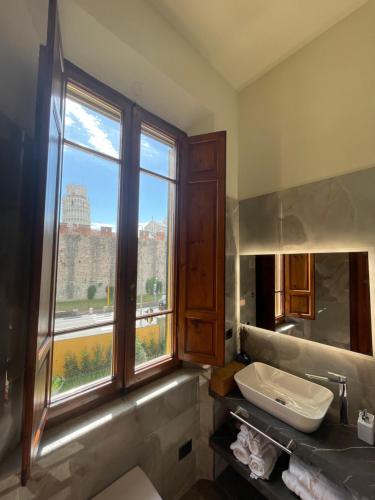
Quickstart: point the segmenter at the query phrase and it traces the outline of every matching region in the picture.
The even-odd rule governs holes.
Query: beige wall
[[[117,89],[146,108],[189,133],[202,133],[227,129],[227,195],[237,198],[238,146],[238,135],[237,94],[224,79],[214,71],[197,51],[193,49],[175,29],[146,0],[113,0],[109,10],[106,2],[99,0],[63,0],[60,4],[62,31],[65,55],[88,72]]]
[[[12,121],[32,135],[34,131],[34,123],[36,88],[39,47],[45,37],[46,25],[45,27],[47,0],[13,0],[11,1],[0,1],[0,111],[6,115]]]
[[[374,57],[375,37],[374,23],[375,19],[375,0],[370,0],[366,5],[342,21],[240,93],[239,98],[239,135],[240,141],[239,198],[243,199],[365,168],[375,164],[375,61]]]

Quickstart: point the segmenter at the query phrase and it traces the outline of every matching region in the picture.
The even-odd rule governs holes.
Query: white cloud
[[[141,137],[141,141],[142,155],[144,155],[148,157],[149,158],[154,158],[160,155],[160,151],[148,140],[146,136],[142,134]]]
[[[97,150],[111,156],[118,157],[118,153],[115,149],[106,132],[102,129],[100,120],[85,110],[85,108],[80,104],[70,99],[66,99],[66,110],[65,123],[68,125],[72,125],[76,119],[88,134],[88,141],[90,145]]]

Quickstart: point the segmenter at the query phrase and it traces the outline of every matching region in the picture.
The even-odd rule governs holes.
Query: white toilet
[[[162,500],[162,499],[149,479],[139,466],[136,466],[113,483],[104,490],[91,499],[94,500]]]

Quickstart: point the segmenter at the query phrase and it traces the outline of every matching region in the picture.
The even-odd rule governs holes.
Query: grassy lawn
[[[83,310],[87,310],[91,307],[95,309],[104,308],[102,307],[107,306],[107,298],[97,299],[91,299],[93,300],[85,299],[81,300],[61,301],[56,301],[56,310],[57,312],[70,310],[77,309],[81,311]],[[110,305],[114,305],[112,301],[110,301]]]
[[[63,381],[56,377],[52,382],[52,389],[51,393],[52,397],[58,394],[68,391],[72,389],[77,388],[89,383],[111,375],[112,368],[110,366],[97,370],[91,371],[87,373],[81,373],[75,376],[69,377]]]
[[[56,312],[69,311],[76,309],[80,311],[87,311],[91,308],[96,309],[102,309],[103,307],[108,305],[106,298],[97,299],[95,298],[90,300],[86,299],[66,301],[56,301]],[[147,294],[143,296],[142,304],[146,305],[155,301],[159,301],[162,296],[161,294],[153,295]],[[141,297],[137,295],[137,304],[140,304]],[[111,300],[109,305],[113,307],[113,300]]]

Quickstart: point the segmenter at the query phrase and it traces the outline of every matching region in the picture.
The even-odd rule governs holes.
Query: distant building
[[[62,199],[62,219],[59,230],[59,246],[57,284],[57,300],[62,301],[86,299],[88,288],[93,284],[96,288],[95,298],[106,298],[107,286],[115,286],[116,276],[117,235],[110,226],[92,227],[90,215],[90,205],[85,187],[71,184],[67,186],[66,191]],[[155,277],[162,281],[164,291],[166,286],[167,252],[167,227],[165,223],[153,220],[139,225],[138,236],[138,268],[137,291],[138,295],[146,292],[147,279]]]
[[[87,194],[87,190],[85,186],[70,184],[65,187],[67,192],[62,199],[62,222],[69,225],[75,225],[90,226],[91,219],[90,214],[90,206]]]

